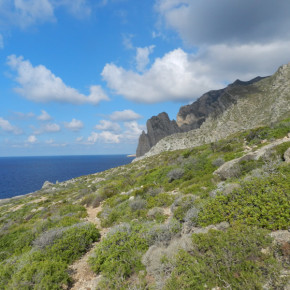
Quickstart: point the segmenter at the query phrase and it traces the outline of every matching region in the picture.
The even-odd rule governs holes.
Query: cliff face
[[[255,79],[245,82],[237,80],[232,84],[225,88],[220,90],[215,90],[208,92],[201,96],[198,100],[191,104],[186,106],[181,107],[177,115],[177,123],[183,132],[199,128],[209,115],[216,117],[224,112],[228,108],[232,105],[237,103],[237,101],[241,96],[240,94],[236,95],[232,95],[230,92],[234,87],[243,91],[243,87],[247,86],[259,81],[264,78],[256,77]]]
[[[163,138],[167,136],[171,135],[175,133],[181,132],[181,131],[176,122],[175,120],[171,121],[169,118],[167,113],[163,112],[158,115],[159,116],[154,116],[148,120],[146,124],[147,128],[147,134],[143,131],[139,138],[139,141],[136,153],[137,158],[138,157],[142,156],[146,153],[156,144]]]
[[[182,149],[199,145],[218,140],[238,131],[268,124],[289,116],[290,112],[290,63],[281,67],[274,75],[264,78],[259,77],[247,82],[237,81],[223,89],[209,92],[205,94],[192,104],[181,107],[177,115],[177,133],[183,133],[171,136],[174,132],[167,135],[167,131],[161,132],[161,127],[157,124],[150,128],[151,135],[155,135],[158,143],[156,146],[148,142],[146,150],[150,149],[146,156],[156,155],[162,151]],[[139,151],[139,156],[143,155],[145,151]],[[147,125],[148,133],[150,126]],[[160,130],[154,131],[155,127]]]

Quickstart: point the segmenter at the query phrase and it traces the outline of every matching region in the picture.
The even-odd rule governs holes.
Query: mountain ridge
[[[257,77],[249,81],[245,82],[238,80],[223,89],[210,91],[201,96],[198,100],[191,104],[181,107],[177,115],[176,124],[179,126],[176,132],[163,137],[146,152],[142,152],[138,151],[137,160],[149,156],[157,154],[163,151],[181,149],[187,148],[218,140],[240,130],[252,128],[258,126],[266,125],[289,116],[290,108],[290,63],[280,67],[274,75],[266,77]],[[138,148],[142,147],[142,143],[144,139],[139,138]],[[146,135],[150,138],[151,131]],[[143,137],[147,134],[142,133]]]

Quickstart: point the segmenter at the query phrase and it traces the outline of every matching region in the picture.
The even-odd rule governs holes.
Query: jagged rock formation
[[[256,77],[255,79],[245,82],[237,80],[232,84],[225,88],[220,90],[214,90],[206,93],[192,104],[181,107],[177,115],[177,121],[172,120],[171,122],[166,112],[161,113],[157,116],[154,116],[147,121],[147,134],[143,131],[139,138],[139,141],[136,153],[137,157],[143,156],[146,153],[156,144],[165,137],[176,133],[185,132],[199,128],[206,119],[207,117],[211,115],[216,117],[224,112],[230,106],[237,103],[237,99],[241,96],[230,94],[229,91],[234,88],[239,88],[241,89],[246,86],[254,83],[260,81],[263,77]]]
[[[241,130],[249,129],[260,126],[267,125],[285,118],[290,117],[290,62],[289,64],[281,66],[275,74],[269,77],[263,78],[258,77],[248,82],[242,82],[238,80],[224,89],[216,91],[211,91],[203,95],[202,97],[192,104],[181,108],[177,116],[177,124],[181,133],[161,138],[159,142],[155,145],[144,155],[145,157],[154,155],[164,151],[182,149],[198,146],[202,144],[217,141]]]
[[[237,80],[232,84],[225,88],[220,90],[215,90],[208,92],[201,96],[198,100],[191,104],[181,107],[177,115],[177,124],[182,130],[184,132],[199,128],[209,115],[216,117],[224,112],[228,108],[233,104],[236,104],[241,95],[233,95],[229,92],[233,89],[239,89],[243,91],[244,87],[259,81],[264,78],[260,77],[257,77],[249,81],[245,82]]]
[[[148,120],[146,124],[147,128],[147,134],[143,131],[139,138],[139,142],[136,153],[136,156],[139,157],[143,155],[149,151],[153,146],[163,138],[167,136],[171,135],[175,133],[181,132],[175,120],[171,121],[170,121],[169,117],[167,113],[163,112],[158,115],[159,116],[154,116]]]

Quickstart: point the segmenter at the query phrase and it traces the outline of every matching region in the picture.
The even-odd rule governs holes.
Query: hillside
[[[232,134],[226,138],[197,147],[164,152],[121,167],[55,184],[46,183],[41,190],[28,195],[0,201],[0,289],[286,289],[290,289],[290,183],[290,118],[269,125]]]
[[[147,125],[147,134],[143,132],[140,137],[137,152],[137,157],[150,156],[157,154],[163,151],[189,148],[193,146],[197,146],[219,140],[241,130],[267,125],[290,116],[290,63],[280,67],[276,73],[269,77],[263,78],[258,77],[248,82],[243,82],[238,80],[224,89],[215,91],[211,91],[207,93],[190,105],[181,107],[177,115],[177,121],[167,121],[164,127],[165,117],[160,118],[161,114],[148,120]]]

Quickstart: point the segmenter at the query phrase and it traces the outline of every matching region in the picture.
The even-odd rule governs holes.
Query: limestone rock
[[[48,181],[45,181],[42,187],[42,189],[47,189],[52,186],[54,185],[54,184]]]
[[[284,159],[286,163],[290,163],[290,146],[285,152],[283,158],[284,156]]]
[[[137,146],[136,156],[139,157],[143,155],[147,152],[159,141],[163,138],[172,134],[180,132],[180,130],[178,126],[174,120],[172,122],[169,118],[167,113],[163,112],[158,115],[159,116],[154,116],[148,120],[146,124],[147,128],[147,134],[143,131],[139,139],[138,148]]]

